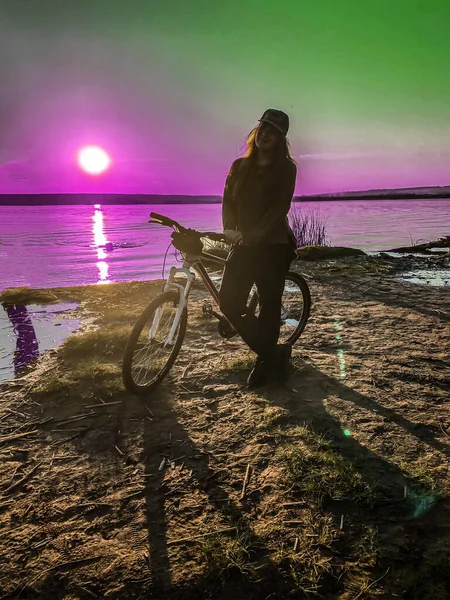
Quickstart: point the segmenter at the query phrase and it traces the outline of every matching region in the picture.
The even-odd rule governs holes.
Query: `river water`
[[[161,278],[165,253],[170,241],[170,229],[147,223],[150,210],[170,216],[184,225],[202,230],[221,230],[221,204],[182,204],[148,205],[112,205],[0,206],[0,291],[9,287],[26,286],[42,288]],[[432,240],[450,233],[450,200],[414,200],[351,201],[303,202],[301,208],[307,212],[313,211],[325,221],[328,239],[334,245],[350,246],[373,252],[425,240]],[[172,248],[167,257],[166,268],[175,263]],[[113,251],[108,251],[100,246],[112,241]]]

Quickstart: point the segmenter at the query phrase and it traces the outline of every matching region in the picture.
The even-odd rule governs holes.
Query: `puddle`
[[[431,248],[432,254],[424,254],[418,253],[402,254],[391,252],[375,253],[375,255],[383,255],[402,260],[408,261],[407,265],[408,270],[395,274],[395,280],[416,284],[437,287],[450,287],[450,259],[448,256],[449,248]]]
[[[444,269],[440,270],[432,269],[417,269],[399,274],[396,278],[399,281],[404,281],[411,283],[422,285],[444,287],[450,287],[450,270]]]
[[[441,253],[445,254],[450,252],[450,248],[430,248],[430,251],[436,253]]]
[[[78,302],[47,305],[16,305],[5,307],[0,307],[0,381],[8,381],[20,376],[32,362],[47,351],[58,346],[73,332],[81,326],[81,321],[74,318],[68,318],[65,314],[78,307]]]

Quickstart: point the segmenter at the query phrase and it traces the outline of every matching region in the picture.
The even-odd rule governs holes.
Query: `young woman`
[[[257,387],[265,384],[270,374],[274,374],[281,384],[288,379],[291,348],[286,344],[278,344],[280,329],[281,303],[285,276],[295,255],[296,242],[287,218],[295,188],[297,168],[290,152],[286,136],[289,128],[289,117],[283,111],[268,109],[259,121],[259,125],[249,133],[246,143],[247,149],[245,156],[234,161],[227,178],[223,198],[222,213],[223,227],[227,240],[232,246],[224,273],[220,291],[220,306],[223,313],[229,320],[249,347],[256,353],[257,359],[248,379],[248,387]],[[260,303],[259,317],[246,312],[247,301],[253,284],[257,286]]]

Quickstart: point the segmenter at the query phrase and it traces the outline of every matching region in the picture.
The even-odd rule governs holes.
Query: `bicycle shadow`
[[[211,464],[211,454],[202,450],[192,439],[188,431],[178,418],[171,404],[171,392],[167,389],[161,389],[152,396],[151,416],[144,406],[141,413],[144,423],[143,433],[144,443],[144,462],[146,478],[145,487],[145,506],[149,552],[149,566],[152,578],[151,590],[155,597],[205,597],[205,580],[197,590],[189,588],[189,596],[184,596],[174,578],[172,564],[182,564],[189,561],[191,542],[178,543],[178,539],[169,539],[168,532],[171,523],[183,524],[181,539],[192,539],[198,535],[200,541],[209,539],[201,537],[204,532],[200,529],[196,531],[200,509],[196,510],[195,503],[200,501],[199,494],[207,495],[208,509],[211,520],[207,527],[212,531],[236,527],[236,533],[232,531],[224,533],[230,536],[248,536],[251,542],[247,548],[251,553],[251,559],[261,567],[259,574],[265,573],[259,582],[253,582],[242,577],[227,577],[223,582],[207,579],[208,591],[216,597],[231,597],[236,600],[254,597],[255,591],[271,598],[284,598],[291,590],[286,580],[269,557],[268,553],[248,522],[247,518],[251,509],[245,501],[240,504],[234,500],[217,479],[220,470],[214,469]],[[167,475],[173,465],[182,465],[184,476],[181,480],[180,489],[167,482]],[[190,497],[192,501],[186,507],[183,500]],[[176,561],[177,555],[184,558]]]
[[[255,591],[275,599],[284,597],[292,591],[285,577],[268,557],[268,553],[248,522],[250,507],[236,500],[218,479],[219,473],[211,453],[206,451],[192,438],[196,436],[197,426],[190,423],[183,423],[173,402],[173,384],[167,383],[151,397],[148,410],[141,400],[136,403],[138,415],[143,423],[143,461],[145,469],[145,508],[148,548],[148,562],[151,575],[151,594],[158,598],[203,597],[205,587],[217,597],[231,597],[235,600],[254,597]],[[377,524],[379,534],[390,540],[400,524],[430,518],[438,506],[437,499],[425,489],[421,495],[422,484],[404,472],[389,460],[366,447],[358,440],[357,423],[354,430],[355,437],[343,435],[343,425],[327,409],[327,400],[332,396],[385,419],[448,456],[448,446],[435,438],[435,432],[425,426],[419,427],[400,414],[322,372],[310,364],[304,363],[301,371],[294,374],[291,390],[271,387],[264,389],[264,397],[272,404],[287,410],[289,425],[312,423],[312,429],[325,435],[332,443],[332,448],[354,466],[371,489],[381,491],[384,495],[380,503],[376,502],[368,519]],[[227,577],[224,582],[206,580],[195,590],[189,577],[189,596],[184,596],[180,586],[180,573],[173,573],[173,565],[189,564],[193,538],[204,533],[205,522],[209,531],[234,528],[250,537],[254,561],[261,560],[265,569],[261,582],[256,583],[237,577]],[[206,496],[211,520],[199,522],[200,511],[196,511],[193,503],[202,501],[199,494]],[[179,481],[170,477],[174,463],[184,474]],[[242,373],[234,373],[230,376],[238,385],[242,379]],[[404,489],[412,490],[411,501],[404,501]],[[118,422],[123,422],[125,416],[122,411]],[[226,532],[225,536],[236,536],[235,532]],[[335,506],[331,505],[325,508],[334,512]],[[340,505],[337,510],[348,510]],[[190,498],[189,506],[183,501]],[[177,543],[187,537],[187,542]]]

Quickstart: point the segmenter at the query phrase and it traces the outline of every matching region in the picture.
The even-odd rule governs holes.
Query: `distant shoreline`
[[[221,204],[222,196],[158,195],[130,194],[0,194],[0,206],[35,206],[58,205],[93,205],[97,204],[112,205],[140,204],[144,205],[171,204]],[[347,194],[299,196],[294,196],[294,202],[323,202],[336,201],[403,200],[450,199],[450,192],[447,188],[445,191],[424,192],[422,193],[418,190],[414,192],[395,192],[387,191],[378,193],[374,192],[359,193],[355,192]]]

